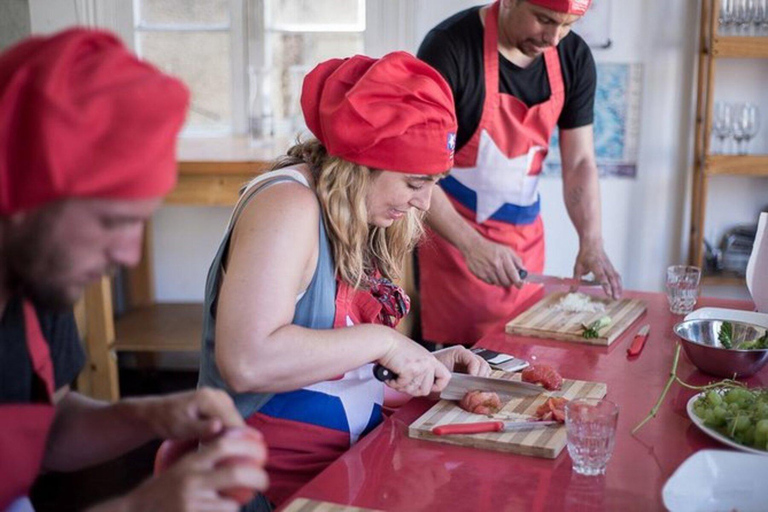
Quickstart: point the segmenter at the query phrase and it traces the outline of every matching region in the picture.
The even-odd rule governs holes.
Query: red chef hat
[[[172,190],[176,180],[175,144],[188,105],[189,93],[183,84],[137,58],[126,49],[116,37],[106,32],[75,28],[47,37],[29,38],[0,55],[0,216],[34,208],[58,199],[79,197],[134,199],[160,197]]]
[[[457,126],[452,93],[448,84],[438,72],[427,64],[404,52],[394,52],[377,59],[359,55],[345,59],[333,59],[320,64],[306,76],[303,85],[301,103],[308,128],[323,144],[330,154],[358,164],[373,168],[417,174],[435,174],[444,172],[452,168]]]
[[[591,4],[591,0],[527,0],[532,4],[538,5],[545,8],[555,11],[568,14],[575,14],[581,16],[585,14]]]

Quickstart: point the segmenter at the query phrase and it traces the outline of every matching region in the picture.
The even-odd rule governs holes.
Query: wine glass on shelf
[[[765,35],[768,31],[768,0],[756,0],[756,14],[753,22],[755,25],[757,35]]]
[[[744,130],[744,125],[742,122],[742,113],[744,109],[744,103],[738,103],[733,106],[732,113],[731,134],[735,142],[736,149],[736,153],[740,155],[745,154],[742,145],[745,137]]]
[[[718,25],[719,23],[718,32],[722,35],[727,35],[734,20],[734,4],[735,0],[721,0],[718,18]]]
[[[739,35],[749,35],[750,29],[755,12],[755,0],[735,0],[734,17],[734,22],[737,28],[736,32]]]
[[[724,102],[716,102],[714,112],[712,131],[718,142],[713,152],[716,153],[722,154],[726,153],[726,139],[732,135],[732,113],[731,104]]]
[[[743,152],[739,154],[747,154],[750,140],[757,134],[760,124],[759,108],[754,104],[750,103],[745,103],[741,112],[741,123],[743,127],[743,137],[744,141]]]

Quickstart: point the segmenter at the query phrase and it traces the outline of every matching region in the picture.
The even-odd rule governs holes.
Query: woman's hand
[[[446,366],[436,359],[434,355],[413,341],[392,329],[391,332],[393,336],[392,346],[382,358],[377,362],[398,376],[395,380],[386,381],[386,384],[398,391],[414,396],[425,396],[431,393],[442,391],[450,379],[450,373]]]
[[[491,367],[483,358],[475,354],[463,346],[452,346],[454,347],[446,348],[435,352],[432,354],[452,372],[466,373],[470,375],[485,377],[489,376],[491,372]]]

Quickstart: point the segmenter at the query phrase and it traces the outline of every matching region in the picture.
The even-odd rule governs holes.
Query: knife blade
[[[432,428],[431,432],[436,435],[469,434],[492,432],[505,432],[537,429],[563,423],[555,421],[548,421],[529,420],[525,421],[496,421],[478,422],[459,424],[458,423],[441,425]]]
[[[534,384],[495,378],[474,376],[452,372],[448,385],[440,393],[439,398],[447,400],[461,400],[467,392],[475,390],[490,391],[505,396],[533,396],[538,395],[547,391],[542,387]],[[374,367],[374,374],[377,379],[383,382],[397,378],[396,374],[377,363]]]
[[[637,356],[643,349],[649,333],[650,328],[650,324],[646,324],[639,329],[627,351],[628,356]]]
[[[524,282],[529,283],[572,286],[583,287],[603,286],[599,282],[592,280],[581,279],[562,277],[540,274],[530,273],[525,270],[520,270],[519,275]]]

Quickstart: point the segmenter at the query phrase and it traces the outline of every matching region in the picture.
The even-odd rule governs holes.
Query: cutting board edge
[[[522,327],[515,324],[522,319],[526,319],[522,316],[541,304],[545,304],[548,299],[544,299],[522,314],[506,323],[505,326],[505,333],[512,335],[579,343],[601,346],[609,346],[625,333],[625,331],[644,314],[647,312],[647,304],[640,299],[629,299],[630,303],[636,304],[631,314],[627,316],[628,320],[623,328],[619,330],[609,329],[610,335],[603,337],[588,339],[584,338],[579,335],[568,333],[560,333],[532,327]]]
[[[557,458],[566,445],[565,438],[557,446],[543,447],[528,446],[498,443],[492,439],[476,439],[469,435],[451,435],[439,436],[426,431],[409,427],[408,434],[409,438],[419,439],[468,448],[475,448],[504,453],[511,453],[517,455],[533,456],[538,458],[553,459]]]

